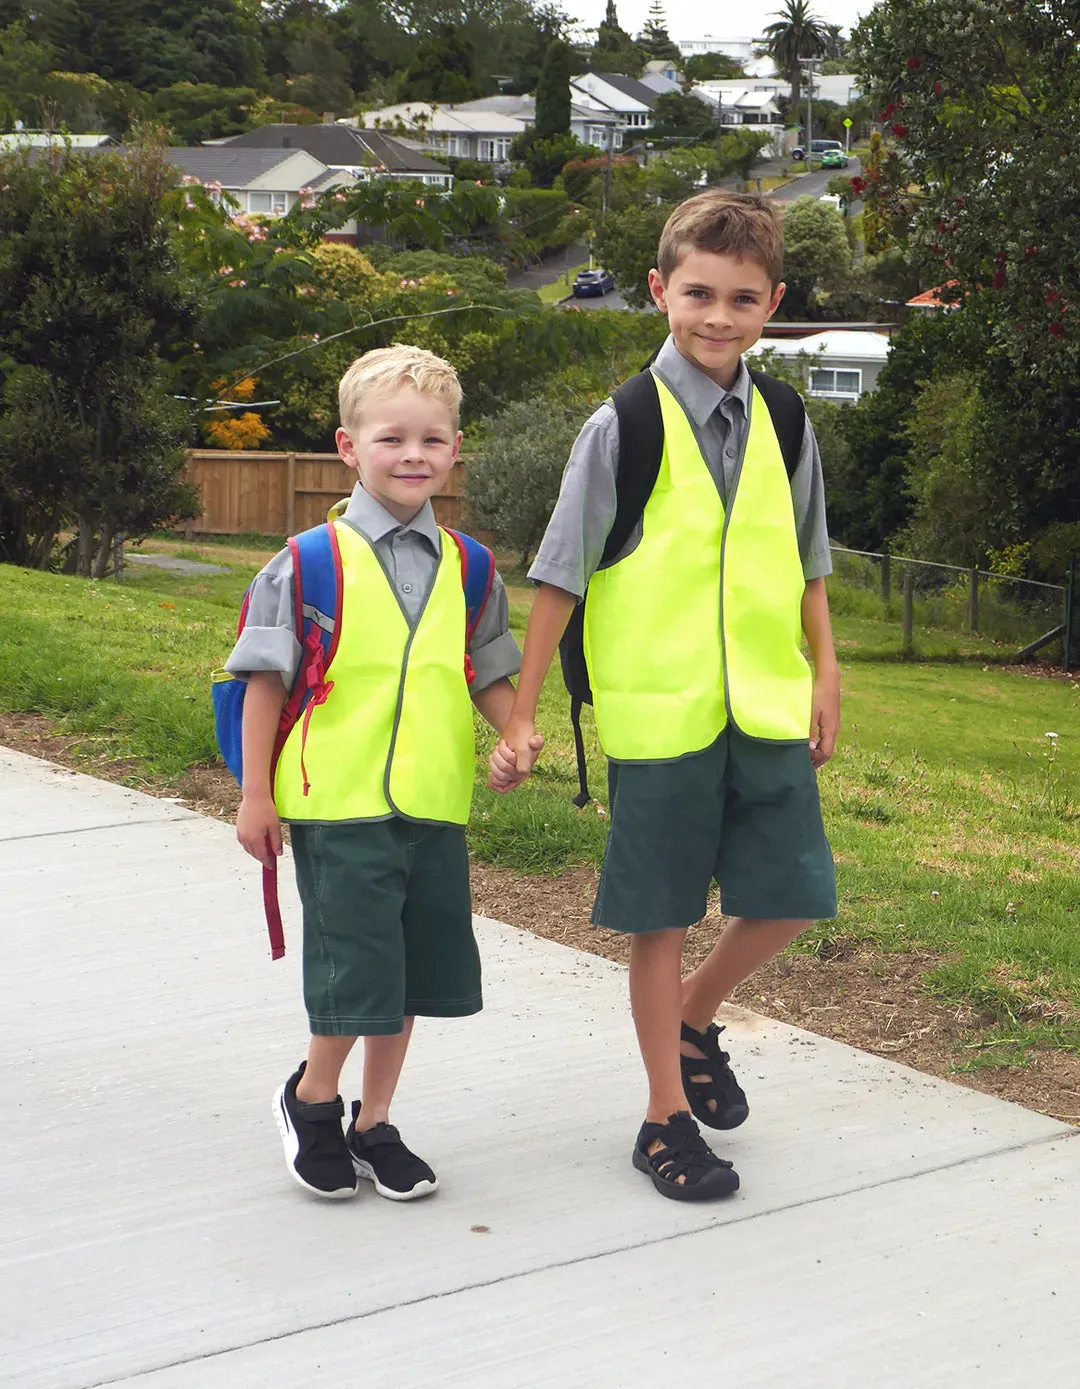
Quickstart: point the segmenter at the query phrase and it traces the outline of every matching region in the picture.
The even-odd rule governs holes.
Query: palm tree
[[[778,72],[791,83],[791,105],[796,105],[800,96],[802,71],[798,60],[822,56],[828,50],[829,38],[825,25],[810,11],[809,0],[785,0],[785,8],[776,14],[776,21],[765,28],[764,35],[765,43],[764,50],[773,60]]]

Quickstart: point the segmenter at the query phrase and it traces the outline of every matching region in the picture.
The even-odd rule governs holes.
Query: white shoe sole
[[[431,1181],[423,1180],[408,1192],[397,1191],[382,1184],[377,1177],[371,1165],[365,1161],[352,1156],[351,1160],[357,1176],[372,1182],[378,1194],[388,1199],[400,1202],[412,1201],[434,1193],[438,1188],[438,1178]]]
[[[296,1169],[294,1164],[299,1150],[299,1138],[290,1121],[284,1102],[284,1083],[275,1093],[273,1099],[273,1112],[283,1144],[286,1166],[294,1181],[307,1192],[325,1200],[337,1200],[350,1199],[356,1195],[356,1188],[343,1188],[331,1191],[322,1190],[306,1182]]]

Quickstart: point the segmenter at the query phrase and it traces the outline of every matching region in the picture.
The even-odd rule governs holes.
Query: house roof
[[[943,300],[940,296],[943,290],[954,286],[959,282],[954,279],[927,290],[906,301],[906,307],[925,308],[942,308],[955,307],[956,300]]]
[[[819,356],[824,360],[847,359],[884,363],[887,359],[890,345],[888,337],[880,333],[841,329],[822,331],[800,339],[782,338],[763,338],[747,351],[752,354],[769,348],[782,357],[796,357],[803,353]]]
[[[14,150],[26,148],[47,148],[70,145],[73,150],[83,150],[117,146],[118,142],[112,136],[103,133],[87,134],[67,134],[63,133],[22,130],[0,134],[0,150]]]
[[[383,133],[363,130],[335,123],[306,125],[291,123],[276,123],[253,129],[226,142],[229,148],[303,149],[331,168],[370,167],[384,166],[388,172],[442,173],[447,174],[450,170],[433,160],[418,154]]]
[[[678,82],[670,79],[662,71],[645,72],[641,80],[641,84],[649,88],[658,95],[670,92],[681,92],[682,88]]]
[[[658,93],[642,82],[623,74],[598,72],[594,75],[624,95],[647,106],[651,109],[657,99]]]
[[[231,145],[220,146],[166,147],[162,153],[172,163],[202,183],[219,182],[226,188],[241,188],[283,163],[297,153],[296,149],[272,148],[237,148]]]
[[[407,127],[412,126],[415,133],[432,132],[452,134],[496,135],[513,136],[522,132],[527,124],[523,119],[484,107],[476,109],[462,106],[434,106],[417,101],[366,112],[358,119],[363,122],[361,129],[374,130],[380,125],[393,126],[400,122]]]

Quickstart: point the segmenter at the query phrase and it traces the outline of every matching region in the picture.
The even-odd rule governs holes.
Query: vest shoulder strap
[[[789,480],[793,477],[800,457],[806,422],[806,411],[803,399],[791,385],[755,369],[749,369],[751,380],[761,395],[768,409],[781,451]]]

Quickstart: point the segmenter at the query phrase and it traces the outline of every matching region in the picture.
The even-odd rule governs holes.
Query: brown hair
[[[735,193],[720,189],[710,189],[681,203],[668,218],[660,237],[658,252],[658,270],[665,283],[689,250],[699,250],[752,260],[766,271],[774,288],[782,278],[783,236],[780,220],[773,206],[760,195]]]

